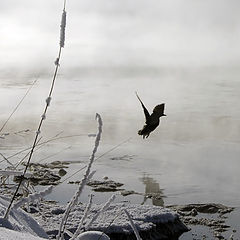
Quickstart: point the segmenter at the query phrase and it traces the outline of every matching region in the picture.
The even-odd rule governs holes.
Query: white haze
[[[225,65],[238,64],[240,53],[239,43],[240,39],[239,0],[213,0],[209,1],[175,0],[168,1],[160,0],[145,1],[141,0],[134,1],[100,0],[85,1],[67,1],[67,23],[66,44],[63,63],[65,68],[104,67],[135,66],[156,67],[172,65]],[[16,73],[40,74],[49,73],[51,67],[50,63],[56,54],[59,32],[59,23],[61,15],[62,2],[56,0],[48,1],[44,0],[40,1],[22,0],[23,1],[4,0],[0,1],[0,33],[1,37],[0,46],[0,67],[2,74]]]

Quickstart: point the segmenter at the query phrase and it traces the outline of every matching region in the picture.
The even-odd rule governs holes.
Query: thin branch
[[[131,138],[127,138],[129,139],[125,140],[112,148],[109,150],[105,152],[101,155],[94,160],[96,161],[104,156],[117,148],[122,145],[129,141]],[[75,175],[87,167],[87,165],[86,165],[80,169],[76,171],[72,174],[63,180],[62,183],[73,177]]]
[[[7,119],[4,123],[0,130],[0,134],[4,128],[12,116],[17,110],[21,104],[32,88],[35,84],[37,82],[38,78],[36,78],[25,94],[17,105]]]
[[[130,224],[132,228],[137,239],[138,240],[142,240],[142,238],[141,238],[137,229],[130,215],[126,209],[123,209],[123,210],[127,216],[130,222]]]

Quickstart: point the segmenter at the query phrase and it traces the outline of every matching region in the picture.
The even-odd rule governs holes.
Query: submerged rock
[[[112,180],[100,181],[96,180],[92,180],[87,183],[87,185],[92,187],[93,189],[93,191],[103,192],[112,191],[118,191],[122,189],[117,189],[120,187],[124,185],[124,184],[117,182],[116,182]]]
[[[225,206],[225,205],[213,203],[207,203],[205,204],[196,204],[178,205],[174,205],[168,206],[169,208],[174,209],[178,211],[186,212],[191,211],[194,209],[198,212],[201,213],[206,213],[210,214],[217,213],[223,214],[228,213],[234,210],[234,208]]]
[[[232,207],[228,207],[224,205],[220,204],[212,203],[207,203],[205,204],[194,204],[180,205],[176,205],[168,206],[168,208],[175,210],[181,217],[181,219],[185,224],[190,225],[200,225],[208,227],[214,232],[215,237],[219,238],[217,239],[222,239],[221,233],[227,231],[230,226],[226,225],[225,222],[226,217],[223,216],[224,214],[232,212],[235,209]],[[216,215],[217,213],[218,217],[214,219],[211,218],[212,215]]]
[[[33,171],[33,175],[30,177],[26,179],[32,183],[32,184],[36,186],[37,185],[55,185],[59,184],[59,182],[61,178],[60,176],[54,173],[54,172],[47,169],[37,169]],[[21,176],[15,176],[13,180],[16,182],[17,182],[20,180]]]
[[[29,165],[29,169],[32,173],[31,177],[27,177],[26,179],[30,181],[33,185],[55,185],[59,184],[61,177],[65,175],[67,173],[65,169],[63,169],[69,167],[65,165],[71,164],[68,162],[54,161],[54,162],[42,164],[38,163],[30,163]],[[16,182],[20,181],[21,176],[15,176],[13,180]],[[57,171],[53,170],[55,169],[60,169]]]

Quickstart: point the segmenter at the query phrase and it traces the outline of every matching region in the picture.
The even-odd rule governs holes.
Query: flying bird
[[[159,105],[155,106],[154,110],[153,108],[153,113],[150,115],[147,109],[144,105],[137,93],[136,91],[136,95],[141,104],[143,108],[146,120],[145,124],[142,129],[138,131],[138,134],[143,136],[143,138],[148,138],[148,137],[152,131],[154,131],[158,126],[160,122],[160,117],[165,116],[164,111],[165,104],[163,103]]]

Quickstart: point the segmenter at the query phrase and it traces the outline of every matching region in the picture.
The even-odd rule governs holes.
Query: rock
[[[196,212],[212,214],[215,213],[228,213],[234,210],[234,208],[225,206],[226,205],[212,203],[208,203],[206,204],[196,204],[178,205],[174,205],[168,206],[169,208],[178,210],[179,211],[185,212],[192,211],[192,209],[196,209],[198,211]]]
[[[193,208],[190,213],[192,217],[193,216],[199,215],[198,214],[198,213],[196,209],[194,208]]]
[[[59,176],[61,176],[61,177],[65,175],[66,175],[67,171],[62,168],[58,171]]]
[[[127,196],[133,194],[139,194],[134,191],[122,190],[121,193],[122,196]]]
[[[230,212],[234,210],[234,208],[225,206],[221,204],[210,203],[208,204],[193,204],[181,205],[177,205],[167,206],[172,209],[173,209],[179,213],[181,217],[181,219],[185,224],[206,226],[213,230],[215,232],[216,238],[221,239],[223,239],[221,234],[220,233],[227,231],[227,228],[231,227],[227,225],[225,223],[226,218],[222,217],[224,216],[222,215]],[[208,217],[208,213],[211,217],[213,213],[214,215],[218,214],[218,218],[213,219]],[[198,215],[194,215],[199,212],[204,214],[205,217],[195,217]]]
[[[122,190],[118,188],[124,185],[124,184],[117,182],[115,182],[111,180],[102,181],[92,180],[87,183],[87,185],[92,187],[93,189],[93,191],[104,192],[115,191],[117,191]]]

